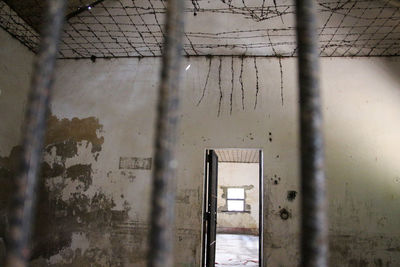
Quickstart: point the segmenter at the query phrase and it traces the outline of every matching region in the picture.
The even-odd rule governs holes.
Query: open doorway
[[[262,266],[262,260],[263,213],[263,191],[262,174],[263,158],[261,149],[206,149],[204,193],[203,249],[202,265],[207,267],[216,266]]]

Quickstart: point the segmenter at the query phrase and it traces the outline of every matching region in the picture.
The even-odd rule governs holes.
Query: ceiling
[[[43,18],[43,16],[47,1],[41,0],[4,0],[5,3],[11,8],[28,24],[37,31],[39,31]],[[86,7],[95,1],[93,0],[68,0],[67,3],[66,14],[72,14],[81,8]]]
[[[218,157],[218,162],[237,163],[258,163],[259,161],[259,149],[215,149],[215,151]]]
[[[289,57],[296,55],[296,49],[294,15],[295,9],[294,0],[186,0],[185,17],[184,53],[191,56],[206,55],[268,56]],[[70,0],[68,7],[68,20],[64,30],[60,53],[60,58],[89,58],[93,56],[101,58],[161,56],[164,29],[165,0],[108,0],[100,1],[89,10],[86,7],[95,0]],[[321,56],[398,56],[400,52],[400,12],[399,1],[391,0],[318,0],[318,28]],[[43,12],[43,0],[0,0],[0,26],[35,52],[39,40],[37,32]]]

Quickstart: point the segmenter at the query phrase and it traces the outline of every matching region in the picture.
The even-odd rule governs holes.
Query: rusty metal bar
[[[45,127],[49,104],[55,64],[58,52],[58,45],[61,33],[64,17],[65,6],[66,0],[49,0],[45,20],[42,31],[39,52],[35,62],[27,106],[27,112],[25,118],[23,141],[23,152],[18,173],[15,179],[16,190],[11,203],[10,218],[10,226],[7,237],[7,248],[6,267],[23,267],[28,266],[30,251],[29,241],[33,227],[35,210],[37,179],[40,166],[45,133]]]
[[[302,211],[301,266],[312,267],[322,267],[327,266],[328,250],[326,203],[324,164],[324,158],[322,126],[322,117],[319,78],[319,56],[318,39],[316,27],[316,9],[314,0],[296,0],[297,37],[298,41],[298,59],[300,103],[301,178],[302,200]]]
[[[180,67],[182,48],[184,0],[169,0],[167,5],[166,24],[166,32],[164,48],[162,59],[161,79],[160,83],[156,125],[155,146],[152,200],[151,227],[150,243],[148,259],[148,266],[153,267],[174,267],[174,262],[173,248],[174,240],[174,215],[176,176],[177,163],[175,155],[177,135],[177,129],[179,118],[178,110],[179,104],[179,89]]]

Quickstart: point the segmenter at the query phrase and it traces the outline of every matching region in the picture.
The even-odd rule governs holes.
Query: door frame
[[[206,261],[206,246],[207,242],[206,238],[207,234],[207,227],[205,214],[207,210],[208,202],[208,153],[210,149],[206,149],[204,155],[204,165],[203,186],[203,209],[201,214],[202,218],[201,217],[202,222],[201,237],[202,242],[201,253],[201,265],[199,265],[205,267]]]
[[[264,249],[264,238],[263,240],[264,234],[264,189],[263,168],[263,150],[259,148],[259,266],[263,267],[264,261],[263,253]]]
[[[208,165],[208,155],[210,150],[221,149],[232,149],[230,148],[216,148],[214,149],[210,148],[206,148],[204,155],[204,164],[203,187],[203,204],[202,217],[201,240],[202,244],[201,251],[201,267],[204,267],[206,263],[207,228],[205,215],[207,210],[208,202],[208,190],[209,186],[208,181],[208,174],[209,170]],[[259,252],[258,250],[259,258],[259,265],[260,267],[264,266],[264,259],[263,255],[264,247],[264,200],[264,183],[263,172],[264,166],[263,149],[259,148],[253,148],[259,151]],[[240,147],[236,149],[241,149]]]

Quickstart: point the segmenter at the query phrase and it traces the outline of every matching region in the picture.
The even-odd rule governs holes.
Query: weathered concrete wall
[[[8,155],[11,148],[19,143],[20,139],[20,131],[21,125],[24,115],[24,109],[27,98],[27,91],[29,87],[32,70],[33,56],[35,55],[19,42],[12,37],[0,27],[0,112],[1,116],[0,139],[0,156]]]
[[[145,266],[151,174],[151,165],[148,158],[152,157],[153,134],[159,65],[159,59],[146,59],[86,60],[66,60],[60,62],[47,140],[37,227],[35,232],[33,266],[82,266],[95,263],[101,266]],[[260,148],[264,150],[265,258],[269,266],[296,266],[298,261],[299,212],[298,159],[296,71],[295,59],[200,57],[186,59],[184,67],[191,65],[184,75],[182,90],[180,139],[178,158],[179,162],[176,210],[176,266],[198,266],[201,258],[201,235],[204,158],[204,148]],[[400,264],[399,215],[400,194],[397,188],[400,182],[400,141],[400,96],[398,75],[400,63],[398,58],[340,59],[322,59],[322,73],[327,151],[327,167],[331,248],[331,266],[396,266]],[[19,143],[13,138],[7,139],[1,149],[3,162],[9,162],[11,149]],[[14,109],[21,113],[24,105],[2,106],[1,120],[10,119],[9,125],[18,125],[8,117]],[[12,76],[0,82],[3,92]],[[1,94],[0,101],[15,102],[11,96],[6,99]],[[5,133],[7,124],[1,124],[1,131]],[[10,73],[21,73],[19,67]],[[19,127],[10,132],[19,133]]]
[[[32,69],[33,53],[12,37],[2,29],[0,27],[0,267],[4,259],[5,248],[4,243],[4,237],[6,229],[6,208],[8,204],[8,199],[11,189],[12,169],[15,169],[16,162],[19,149],[18,145],[20,142],[22,121],[24,117],[25,107]]]
[[[192,65],[185,73],[182,89],[182,121],[180,133],[177,211],[177,265],[185,266],[198,264],[200,257],[203,164],[204,148],[215,147],[263,148],[264,152],[265,210],[265,251],[267,262],[274,266],[294,266],[299,257],[298,246],[299,199],[298,188],[298,160],[296,70],[296,59],[282,60],[282,82],[278,59],[245,59],[233,58],[215,58],[193,58],[186,60],[184,66]],[[327,165],[330,202],[332,266],[370,263],[395,265],[399,262],[397,231],[400,222],[396,214],[399,196],[393,189],[397,184],[396,178],[399,172],[397,165],[399,143],[395,137],[400,133],[398,126],[400,100],[396,72],[400,64],[393,59],[323,59],[324,108],[326,120]],[[90,148],[83,146],[77,157],[67,160],[74,164],[92,164],[92,182],[87,191],[77,193],[90,197],[101,191],[115,205],[109,210],[129,213],[119,221],[112,220],[101,242],[91,236],[95,231],[84,222],[82,232],[72,228],[73,237],[79,232],[85,233],[78,237],[86,242],[70,242],[66,262],[76,262],[78,256],[87,259],[96,251],[109,262],[127,261],[138,266],[143,263],[145,238],[147,234],[147,216],[151,171],[142,169],[120,170],[119,157],[149,158],[152,154],[154,115],[158,75],[158,59],[98,60],[95,64],[88,61],[64,61],[58,79],[58,88],[52,110],[55,116],[66,119],[95,117],[103,129],[97,134],[105,139],[96,162]],[[68,206],[71,193],[63,189],[56,198],[66,199]],[[60,262],[60,253],[49,262]],[[112,241],[121,239],[122,246]],[[211,59],[211,70],[207,69]],[[359,252],[370,251],[367,255]]]
[[[399,121],[400,109],[399,73],[400,69],[399,58],[344,60],[335,59],[323,61],[323,75],[326,148],[327,162],[326,166],[328,182],[331,256],[336,266],[400,266],[400,245],[399,234],[400,219],[398,215],[400,176],[400,166],[396,163],[399,159],[400,142],[397,137],[400,133]]]
[[[221,162],[218,166],[218,203],[217,226],[217,231],[222,232],[249,233],[258,234],[259,214],[259,163],[225,163]],[[245,212],[229,212],[227,209],[227,188],[236,187],[245,189]]]

